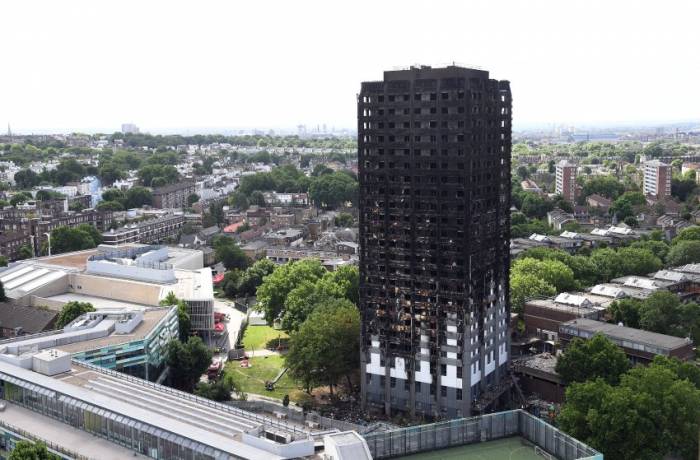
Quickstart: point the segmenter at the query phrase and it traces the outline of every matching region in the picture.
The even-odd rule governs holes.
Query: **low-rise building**
[[[162,209],[179,209],[188,207],[188,197],[191,195],[196,193],[196,186],[195,182],[183,181],[175,184],[171,184],[161,187],[155,188],[153,191],[153,206]]]
[[[185,223],[185,216],[181,214],[179,215],[168,215],[161,218],[151,219],[127,225],[117,229],[112,229],[102,234],[104,244],[114,245],[118,245],[130,243],[156,243],[164,241],[171,238],[176,238]]]
[[[666,335],[585,318],[578,318],[559,325],[559,339],[565,348],[573,339],[578,338],[588,340],[596,334],[602,334],[622,349],[633,363],[649,363],[657,355],[673,357],[683,360],[694,359],[693,342],[688,338],[682,338]]]

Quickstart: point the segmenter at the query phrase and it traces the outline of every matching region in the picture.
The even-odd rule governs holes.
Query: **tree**
[[[194,203],[198,202],[200,198],[196,193],[193,193],[188,196],[187,201],[188,207],[191,207]]]
[[[529,175],[529,171],[527,167],[523,165],[522,165],[518,167],[516,172],[518,177],[522,180],[528,179]]]
[[[682,229],[677,236],[673,238],[672,243],[674,245],[682,241],[696,241],[700,240],[700,226],[693,226]]]
[[[17,188],[22,189],[30,189],[35,186],[39,185],[40,179],[38,175],[33,171],[29,169],[17,171],[14,176],[14,180]]]
[[[597,334],[588,340],[576,338],[572,340],[558,360],[556,366],[556,371],[566,383],[582,382],[599,378],[612,385],[619,383],[620,376],[630,368],[629,362],[623,351],[603,335]]]
[[[621,323],[628,327],[639,328],[640,314],[640,310],[642,306],[642,301],[630,298],[628,299],[622,299],[612,302],[608,310],[608,313],[614,323]]]
[[[356,304],[359,296],[358,288],[359,274],[357,267],[346,266],[336,272],[327,272],[320,278],[314,281],[308,280],[301,283],[289,292],[284,302],[284,309],[281,319],[281,328],[288,332],[297,330],[315,310],[317,306],[327,303],[334,299],[346,299]]]
[[[223,236],[217,238],[214,242],[215,256],[217,261],[223,263],[227,270],[237,269],[242,270],[246,269],[250,264],[250,260],[234,240],[228,237]]]
[[[107,202],[112,202],[110,201],[122,203],[126,201],[126,196],[124,192],[119,189],[114,188],[105,190],[102,194],[102,199]]]
[[[178,340],[172,340],[168,343],[166,353],[166,363],[169,367],[170,371],[169,378],[173,387],[185,391],[192,392],[201,375],[205,372],[211,363],[212,357],[212,352],[207,348],[202,339],[196,336],[192,336],[188,338],[187,342],[183,343]]]
[[[121,203],[117,201],[102,201],[96,205],[96,209],[100,211],[106,211],[113,212],[124,211],[125,209]]]
[[[329,299],[317,307],[297,331],[292,333],[289,340],[289,351],[284,360],[291,376],[303,383],[308,393],[316,385],[322,383],[329,385],[331,393],[340,378],[345,376],[350,386],[350,376],[359,366],[359,356],[360,318],[358,309],[346,299]]]
[[[66,226],[58,227],[51,232],[51,245],[52,253],[57,254],[61,253],[88,249],[95,248],[101,241],[101,236],[93,226],[86,224],[82,224],[77,227],[71,228]]]
[[[557,293],[555,287],[543,280],[531,274],[514,273],[510,273],[510,299],[513,312],[519,313],[523,311],[524,305],[527,300],[534,297],[548,297]]]
[[[583,183],[581,197],[584,198],[594,194],[598,194],[611,199],[615,199],[624,192],[624,185],[618,181],[614,176],[593,176]]]
[[[45,444],[41,442],[33,442],[25,440],[16,441],[14,448],[10,453],[7,460],[60,460],[61,457],[48,451],[48,450]]]
[[[329,174],[324,174],[314,179],[309,188],[309,196],[318,207],[336,208],[348,202],[356,202],[358,190],[358,185],[357,181],[348,175],[341,172],[336,172]]]
[[[352,215],[348,213],[341,212],[335,217],[334,222],[335,220],[335,225],[339,227],[352,227],[354,224],[354,219]]]
[[[289,293],[298,286],[305,282],[313,282],[322,277],[326,271],[318,260],[314,259],[305,259],[288,263],[278,267],[270,274],[265,277],[262,283],[257,290],[257,300],[256,309],[264,312],[266,321],[271,325],[284,311],[284,305]]]
[[[18,252],[19,259],[21,260],[28,259],[34,257],[34,253],[33,249],[30,245],[26,245],[26,244],[21,246]]]
[[[261,259],[245,270],[237,280],[237,285],[236,287],[237,295],[246,296],[251,296],[255,295],[257,289],[262,283],[265,277],[272,273],[276,269],[276,264],[268,259]]]
[[[151,205],[153,200],[152,196],[152,192],[148,189],[144,187],[134,186],[127,191],[124,203],[123,204],[124,208],[128,209],[133,208],[137,208],[141,207],[145,205]]]
[[[669,246],[666,242],[662,241],[649,239],[644,241],[636,241],[630,245],[633,248],[640,248],[649,251],[663,262],[665,261],[669,251]]]
[[[242,211],[247,210],[249,206],[249,203],[246,195],[242,192],[236,191],[229,195],[227,201],[230,206],[235,209]]]
[[[328,167],[323,164],[317,164],[314,168],[311,174],[313,177],[317,177],[326,174],[332,174],[334,170]]]
[[[700,241],[694,240],[687,240],[675,241],[668,252],[666,260],[669,266],[677,266],[700,262]]]
[[[138,176],[141,184],[145,186],[153,186],[153,187],[176,183],[180,177],[176,168],[172,165],[152,164],[148,164],[139,169]],[[154,179],[159,179],[159,183],[154,184]]]
[[[98,174],[104,184],[110,185],[117,181],[126,178],[126,173],[115,165],[110,162],[103,165],[99,169]]]
[[[177,306],[178,328],[178,336],[180,341],[184,343],[191,334],[191,318],[189,314],[187,303],[183,300],[176,297],[174,292],[170,291],[166,297],[160,302],[160,305],[165,306]]]
[[[573,272],[567,265],[557,260],[542,260],[526,257],[517,259],[513,264],[511,271],[512,274],[533,276],[544,281],[555,288],[557,292],[562,292],[574,289],[577,287]]]
[[[531,192],[526,192],[522,200],[521,211],[524,215],[530,218],[544,218],[548,212],[553,211],[554,205],[551,201]]]
[[[627,460],[640,459],[656,459],[670,457],[692,459],[697,457],[698,435],[700,424],[700,390],[690,381],[679,375],[680,367],[663,359],[654,361],[648,366],[638,366],[622,375],[620,385],[613,386],[600,379],[570,385],[566,392],[566,403],[558,416],[558,424],[567,433],[601,451],[606,458]]]
[[[235,383],[233,379],[230,375],[226,375],[214,382],[198,382],[194,391],[195,395],[216,401],[231,401],[231,394],[235,389]]]
[[[663,262],[650,251],[642,248],[623,247],[616,252],[621,263],[622,271],[623,275],[643,275],[660,270],[663,266]]]
[[[18,192],[13,195],[10,199],[10,203],[11,205],[16,207],[17,205],[22,204],[32,199],[32,197],[29,193],[23,192]]]
[[[251,205],[255,205],[261,207],[265,207],[266,203],[265,198],[262,192],[258,190],[254,190],[250,195],[248,200],[250,204]]]
[[[71,301],[64,304],[58,316],[56,323],[56,328],[60,329],[64,327],[80,316],[86,313],[95,311],[95,309],[91,303],[85,302]]]

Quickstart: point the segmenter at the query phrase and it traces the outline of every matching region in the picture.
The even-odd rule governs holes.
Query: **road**
[[[245,314],[234,308],[231,301],[220,299],[214,299],[214,311],[224,313],[229,316],[229,320],[225,322],[225,325],[228,333],[225,342],[220,345],[225,349],[224,353],[217,355],[227,361],[228,356],[228,350],[234,347],[239,335],[242,322],[245,318]]]

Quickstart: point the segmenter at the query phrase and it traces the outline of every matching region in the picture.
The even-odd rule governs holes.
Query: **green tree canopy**
[[[557,361],[556,371],[566,383],[581,382],[601,378],[609,384],[618,384],[621,375],[629,369],[629,362],[623,351],[604,336],[598,333],[588,340],[574,338]]]
[[[60,460],[61,457],[48,451],[48,450],[45,444],[41,442],[32,443],[31,441],[21,440],[16,442],[14,448],[10,453],[7,460]]]
[[[515,273],[511,272],[510,277],[510,299],[513,312],[519,313],[523,311],[524,304],[529,299],[535,297],[547,297],[556,294],[555,287],[543,280],[531,274]]]
[[[166,353],[166,362],[170,369],[169,379],[173,387],[185,391],[192,392],[201,375],[205,372],[211,363],[212,357],[212,352],[207,348],[202,339],[196,336],[192,336],[188,338],[187,342],[183,343],[178,340],[172,340],[168,343]]]
[[[272,273],[265,277],[262,283],[257,290],[257,309],[264,312],[266,321],[271,325],[284,311],[285,301],[289,293],[304,282],[309,282],[313,283],[324,275],[326,271],[318,260],[312,259],[304,259],[279,266]]]
[[[92,226],[88,224],[82,224],[74,228],[71,228],[66,226],[58,227],[51,232],[51,249],[53,254],[89,249],[94,248],[102,241],[100,233]]]
[[[520,275],[530,275],[542,280],[555,288],[557,292],[562,292],[574,289],[577,287],[573,272],[567,265],[560,261],[551,259],[540,260],[533,258],[526,257],[517,259],[513,264],[511,270],[511,274]]]
[[[303,383],[309,392],[317,384],[328,384],[332,393],[339,379],[345,376],[351,386],[350,376],[359,366],[360,315],[356,307],[346,299],[327,299],[315,309],[297,331],[291,334],[289,351],[285,358],[285,362],[292,376]]]
[[[80,316],[86,313],[95,311],[95,309],[91,303],[85,302],[71,301],[64,304],[58,316],[56,323],[56,328],[61,329]]]
[[[678,375],[685,370],[676,363],[669,363],[668,358],[662,358],[647,366],[638,366],[622,375],[620,385],[612,386],[602,379],[572,384],[566,389],[566,402],[558,417],[558,424],[566,432],[602,452],[606,458],[626,460],[666,458],[667,454],[674,458],[693,459],[698,456],[698,433],[700,426],[700,390],[685,376]]]
[[[357,202],[358,182],[347,174],[340,172],[335,172],[330,174],[324,174],[314,179],[309,188],[309,194],[312,201],[319,207],[337,208],[347,202]]]
[[[250,260],[238,245],[234,239],[224,236],[222,236],[215,239],[214,243],[215,255],[217,261],[223,263],[227,270],[237,269],[242,270],[246,269],[250,264]]]
[[[683,240],[679,241],[674,241],[674,242],[669,251],[666,260],[668,265],[673,266],[677,266],[700,262],[700,240]]]

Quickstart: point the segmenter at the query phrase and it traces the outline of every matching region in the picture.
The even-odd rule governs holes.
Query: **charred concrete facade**
[[[360,193],[360,305],[362,321],[361,353],[363,405],[390,413],[398,411],[418,415],[457,417],[485,411],[507,388],[509,296],[508,292],[511,125],[511,98],[509,82],[490,79],[487,71],[451,66],[445,68],[413,67],[407,70],[385,72],[383,81],[362,83],[358,101],[358,144]]]

